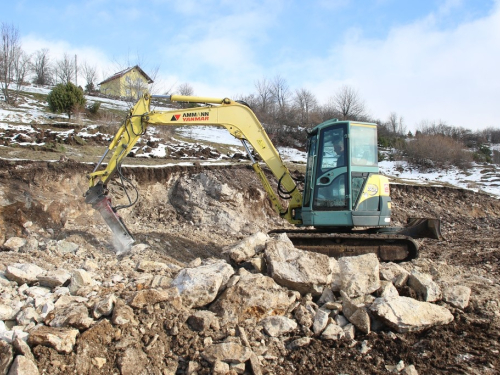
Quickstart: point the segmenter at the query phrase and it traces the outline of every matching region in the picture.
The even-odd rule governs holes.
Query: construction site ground
[[[357,334],[355,342],[313,339],[311,345],[285,353],[273,368],[263,369],[276,374],[388,374],[388,367],[400,363],[413,364],[420,374],[500,374],[500,201],[494,197],[461,189],[403,185],[391,185],[394,224],[404,223],[407,217],[441,217],[444,240],[419,240],[421,245],[420,258],[414,261],[423,271],[454,283],[469,286],[472,290],[470,305],[464,310],[451,308],[455,320],[450,324],[431,328],[417,333],[390,335],[384,332],[373,332],[367,335]],[[162,260],[184,265],[196,258],[220,257],[222,248],[258,231],[287,227],[273,212],[251,167],[243,163],[212,167],[195,164],[191,166],[145,167],[123,168],[137,185],[141,197],[133,208],[121,211],[124,219],[137,242],[150,245],[147,254],[153,260]],[[45,237],[59,240],[64,239],[90,246],[96,251],[114,256],[109,231],[99,215],[84,203],[83,195],[88,186],[86,176],[94,166],[63,157],[57,162],[0,159],[0,234],[2,243],[10,237],[26,235],[28,221],[32,228],[40,228]],[[56,366],[74,370],[74,353],[64,355],[46,347],[39,346],[33,350],[39,369],[52,369],[50,373],[60,373]],[[60,259],[42,251],[23,253],[4,251],[0,253],[0,271],[15,261],[57,265]],[[171,349],[189,360],[189,348],[197,343],[192,332],[186,327],[171,343]],[[115,188],[110,191],[117,199],[116,203],[124,201],[123,191]],[[174,187],[182,181],[186,187],[192,184],[193,190],[176,191]],[[369,352],[360,351],[362,341],[367,341]],[[210,373],[210,368],[200,368],[197,373]],[[186,369],[181,366],[177,372],[182,373]],[[85,340],[96,340],[86,335]]]

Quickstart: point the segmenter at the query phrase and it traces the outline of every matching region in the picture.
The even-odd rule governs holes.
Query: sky
[[[1,6],[0,22],[14,25],[19,31],[23,48],[30,53],[47,47],[52,61],[62,58],[65,53],[98,68],[100,80],[137,63],[150,75],[157,71],[153,91],[160,93],[188,82],[199,96],[238,98],[255,92],[255,82],[280,76],[285,79],[291,92],[304,88],[313,93],[320,104],[326,104],[342,86],[346,85],[355,89],[371,117],[385,121],[393,111],[402,118],[407,129],[414,131],[423,123],[441,122],[474,130],[500,126],[500,0],[246,0],[150,0],[146,2],[133,0],[94,0],[82,1],[60,0],[16,0]]]

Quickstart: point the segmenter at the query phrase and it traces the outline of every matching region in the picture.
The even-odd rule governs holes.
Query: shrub
[[[472,154],[466,150],[461,142],[457,141],[450,137],[441,135],[418,135],[416,138],[408,142],[406,146],[406,151],[409,162],[423,168],[437,167],[440,168],[448,168],[452,166],[456,166],[462,169],[466,169],[471,167],[472,158]]]
[[[100,108],[101,103],[99,102],[94,102],[90,104],[86,107],[86,108],[89,114],[93,115],[97,115],[98,112]]]
[[[479,162],[484,162],[491,163],[492,161],[492,152],[490,148],[486,145],[482,144],[481,146],[480,144],[476,152],[474,152],[473,157],[474,161]]]
[[[67,84],[59,84],[51,91],[47,97],[47,101],[52,112],[59,113],[63,112],[67,114],[69,119],[73,113],[80,108],[81,108],[85,105],[85,101],[84,94],[82,89],[77,87],[69,81]]]

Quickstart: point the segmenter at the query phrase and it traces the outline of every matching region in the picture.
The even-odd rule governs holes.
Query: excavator
[[[351,121],[328,120],[318,125],[307,133],[307,159],[305,179],[299,183],[291,174],[255,114],[246,103],[229,99],[174,95],[151,95],[147,92],[133,106],[92,173],[88,175],[89,187],[84,200],[101,214],[113,233],[115,245],[126,250],[134,243],[133,237],[112,205],[107,186],[116,171],[122,180],[121,165],[124,158],[128,155],[149,126],[184,126],[207,125],[223,127],[233,136],[241,141],[276,213],[297,228],[285,231],[297,248],[326,254],[333,257],[349,256],[374,253],[383,261],[403,262],[418,257],[418,238],[428,238],[441,239],[440,220],[435,218],[410,218],[404,227],[391,226],[391,203],[389,179],[378,172],[377,124]],[[164,110],[151,110],[152,99],[166,99],[173,103],[185,103],[187,108]],[[277,190],[274,190],[253,150],[277,181]],[[103,163],[109,153],[109,161]]]

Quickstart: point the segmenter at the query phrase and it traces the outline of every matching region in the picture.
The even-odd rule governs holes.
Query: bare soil
[[[466,285],[472,288],[471,303],[465,310],[451,309],[455,319],[450,325],[431,328],[419,333],[393,334],[386,332],[373,332],[367,335],[358,334],[354,342],[313,339],[310,346],[290,351],[281,351],[278,359],[264,369],[276,374],[387,374],[387,366],[401,362],[414,365],[420,374],[500,374],[500,269],[500,202],[490,196],[459,189],[401,185],[392,185],[393,215],[395,224],[405,222],[407,217],[441,217],[444,241],[421,240],[420,258],[412,262],[424,271],[430,273],[439,282],[451,285]],[[156,260],[166,259],[184,264],[198,257],[219,256],[222,248],[257,230],[267,230],[287,226],[275,217],[251,168],[245,165],[219,167],[129,168],[143,198],[123,217],[139,242],[148,243],[151,247],[148,254]],[[87,190],[85,174],[92,170],[92,165],[78,163],[71,160],[63,162],[29,162],[0,160],[0,224],[2,241],[12,236],[22,236],[25,231],[23,224],[30,221],[50,232],[54,239],[83,239],[100,251],[112,254],[105,226],[83,201],[83,193]],[[167,197],[158,194],[162,185],[172,186],[183,176],[195,177],[204,172],[240,194],[249,203],[241,208],[230,201],[225,205],[246,223],[240,231],[230,226],[205,223],[192,206],[190,211],[161,202]],[[177,372],[184,373],[190,360],[197,360],[201,365],[197,374],[208,374],[211,370],[209,364],[198,358],[196,353],[203,347],[203,340],[186,326],[175,336],[169,335],[169,321],[183,318],[168,310],[139,312],[139,320],[150,327],[145,333],[139,331],[118,333],[136,340],[137,345],[147,346],[153,336],[158,333],[158,345],[147,355],[151,368],[148,373],[160,373],[169,360],[167,351],[183,358]],[[108,343],[116,341],[117,330],[103,322],[86,332],[79,338],[77,353],[85,347],[93,348],[107,357],[107,363],[100,371],[90,373],[113,374],[120,372],[116,366],[119,350]],[[62,355],[49,348],[39,346],[33,349],[38,366],[51,374],[74,373],[78,368],[77,354]],[[2,265],[12,261],[26,261],[36,255],[3,253]],[[214,338],[223,338],[229,334],[223,330],[212,334]],[[368,351],[360,351],[363,340],[367,343]],[[214,211],[220,207],[214,202]],[[288,341],[298,337],[291,336]]]

